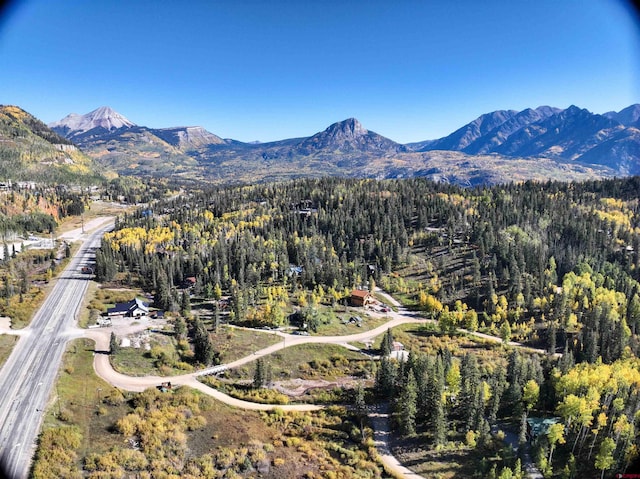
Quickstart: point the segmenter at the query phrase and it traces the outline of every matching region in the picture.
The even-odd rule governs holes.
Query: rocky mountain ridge
[[[98,129],[108,132],[122,128],[129,128],[137,126],[125,117],[107,106],[103,106],[84,115],[73,113],[58,121],[47,125],[52,129],[62,135],[70,139],[92,130]]]
[[[217,181],[238,177],[238,171],[248,174],[250,167],[259,178],[280,179],[306,175],[324,175],[392,177],[426,174],[423,162],[441,158],[494,155],[504,159],[547,159],[558,163],[561,172],[572,166],[591,168],[595,174],[616,175],[640,174],[640,124],[640,105],[633,105],[623,110],[599,115],[574,106],[564,109],[543,106],[521,110],[500,110],[482,115],[444,138],[403,145],[367,129],[354,117],[334,124],[310,137],[288,139],[266,143],[247,143],[222,138],[200,127],[180,127],[156,129],[135,125],[128,121],[112,122],[110,129],[100,125],[88,130],[73,129],[75,125],[96,124],[97,111],[110,118],[125,118],[109,108],[103,107],[92,112],[94,124],[87,118],[84,122],[75,117],[52,124],[53,129],[78,145],[93,157],[123,173],[190,175]],[[388,166],[394,163],[403,167],[394,169]],[[446,152],[457,152],[465,154],[456,156]]]
[[[557,160],[584,163],[609,167],[621,175],[640,174],[640,105],[632,105],[618,112],[609,112],[600,116],[573,105],[566,109],[543,107],[515,112],[495,112],[482,116],[448,136],[421,146],[417,151],[429,151],[445,149],[473,154],[499,154],[511,157],[543,157]]]

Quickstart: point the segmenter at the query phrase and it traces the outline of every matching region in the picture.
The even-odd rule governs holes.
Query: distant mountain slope
[[[298,146],[297,150],[303,154],[312,154],[323,150],[347,154],[357,152],[368,152],[389,154],[407,151],[407,148],[363,127],[361,123],[355,118],[349,118],[349,119],[332,124],[325,130],[310,137],[303,140]]]
[[[640,104],[634,104],[624,109],[619,112],[608,112],[603,115],[606,117],[617,121],[623,125],[628,126],[635,126],[640,127]]]
[[[72,138],[77,137],[87,132],[98,129],[99,131],[110,132],[122,128],[130,128],[136,125],[123,116],[107,106],[103,106],[87,114],[83,115],[72,113],[61,120],[50,124],[50,128],[66,138]]]
[[[197,126],[195,127],[181,127],[157,129],[151,130],[155,135],[173,146],[177,147],[182,151],[190,151],[211,145],[221,145],[226,144],[226,141],[201,127]]]
[[[198,163],[192,155],[211,145],[226,144],[224,140],[200,127],[181,127],[154,129],[137,125],[109,107],[104,106],[84,115],[71,114],[59,121],[49,124],[54,130],[75,143],[84,151],[101,163],[124,174],[178,174],[198,167]]]
[[[168,175],[219,182],[250,182],[312,176],[374,177],[379,178],[429,175],[465,184],[533,178],[563,179],[633,174],[640,172],[640,160],[638,156],[638,129],[634,126],[639,114],[640,104],[615,113],[596,115],[574,106],[564,110],[546,106],[521,111],[501,110],[485,114],[444,138],[402,145],[367,129],[355,118],[334,123],[324,130],[308,137],[288,139],[266,143],[247,143],[221,138],[201,127],[180,127],[156,129],[136,125],[106,106],[86,115],[70,115],[53,126],[99,162],[126,174]],[[511,160],[521,171],[505,165]]]
[[[607,158],[610,163],[606,165],[616,172],[616,176],[628,176],[640,174],[640,169],[639,165],[640,157],[640,128],[631,128],[619,129],[615,132],[605,141],[601,142],[578,157],[577,160],[585,164],[602,165],[602,158]]]
[[[70,141],[59,135],[37,118],[16,106],[0,105],[0,180],[17,180],[43,182],[50,184],[72,183],[77,184],[90,184],[103,180],[101,170],[92,159],[76,148]]]
[[[500,111],[484,115],[446,137],[434,141],[426,142],[420,151],[431,151],[441,149],[448,149],[473,154],[496,153],[510,157],[544,157],[559,160],[584,162],[611,168],[619,175],[640,174],[640,157],[637,153],[640,142],[639,122],[640,118],[640,105],[633,105],[619,112],[610,112],[603,115],[594,114],[585,109],[572,106],[564,110],[548,107],[540,107],[534,110],[528,109],[518,113]]]
[[[465,147],[461,150],[470,154],[480,154],[493,152],[496,148],[500,146],[512,135],[528,125],[547,118],[562,110],[544,106],[533,109],[526,109],[514,115],[510,118],[494,128]]]
[[[430,142],[427,148],[421,151],[440,150],[447,150],[462,151],[470,145],[486,135],[508,120],[514,117],[518,113],[514,110],[501,110],[490,113],[484,114],[475,120],[457,130],[446,137]]]

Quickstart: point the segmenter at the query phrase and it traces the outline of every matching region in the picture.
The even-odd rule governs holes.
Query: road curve
[[[347,342],[366,341],[382,334],[389,328],[408,323],[421,323],[425,320],[403,317],[397,313],[392,313],[399,315],[383,325],[371,330],[356,334],[345,336],[300,336],[287,334],[279,332],[273,333],[282,337],[283,341],[257,351],[252,354],[227,364],[216,366],[188,374],[167,377],[155,376],[132,377],[120,373],[114,370],[110,362],[108,353],[110,335],[109,330],[85,330],[84,337],[95,340],[96,353],[94,359],[94,368],[98,376],[107,382],[120,389],[137,392],[141,392],[150,387],[156,387],[166,380],[175,385],[184,385],[193,387],[227,404],[245,409],[262,410],[271,410],[277,408],[285,410],[310,411],[321,409],[322,406],[309,404],[285,405],[262,404],[239,400],[223,393],[200,382],[197,378],[202,375],[211,374],[226,369],[236,368],[253,361],[259,357],[267,355],[285,348],[303,344],[336,344],[344,346]]]

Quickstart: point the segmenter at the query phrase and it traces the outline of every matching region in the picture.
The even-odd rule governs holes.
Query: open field
[[[273,380],[305,379],[322,379],[331,381],[346,376],[367,376],[371,368],[371,359],[359,352],[352,351],[338,345],[326,344],[306,344],[291,347],[263,357],[264,362],[271,367]],[[230,378],[241,379],[252,379],[255,368],[255,361],[242,367],[225,372]]]
[[[121,444],[121,438],[114,437],[110,429],[117,418],[126,411],[124,396],[108,384],[95,375],[93,368],[94,342],[84,339],[80,339],[70,342],[64,356],[63,363],[53,395],[49,410],[44,419],[43,430],[54,428],[63,428],[71,426],[77,426],[82,436],[82,442],[79,453],[106,451],[113,447]],[[114,397],[113,404],[108,407],[104,407],[103,400],[107,397]],[[120,401],[115,400],[120,397]]]
[[[341,307],[331,315],[327,314],[321,316],[331,320],[325,322],[321,322],[318,328],[317,335],[330,336],[337,336],[354,334],[373,329],[388,321],[388,317],[378,317],[370,316],[363,308]],[[354,323],[348,321],[352,317],[359,317],[362,319],[361,328]]]
[[[248,329],[234,328],[222,325],[217,332],[211,333],[211,337],[216,349],[220,353],[220,363],[228,363],[244,357],[264,348],[282,341],[280,337],[267,332]]]

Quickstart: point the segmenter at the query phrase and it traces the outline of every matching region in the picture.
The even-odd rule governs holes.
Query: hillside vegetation
[[[49,184],[71,184],[86,185],[95,184],[103,180],[103,173],[93,160],[80,151],[68,140],[55,133],[42,122],[18,107],[0,105],[0,180],[27,181]]]

